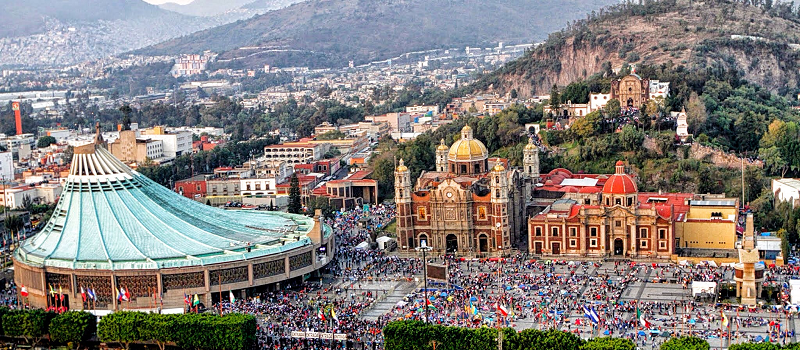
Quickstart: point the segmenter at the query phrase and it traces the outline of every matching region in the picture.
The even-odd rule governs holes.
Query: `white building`
[[[142,135],[153,140],[157,140],[162,142],[163,154],[164,158],[175,158],[183,154],[191,153],[192,149],[192,132],[183,130],[179,131],[167,132],[164,127],[154,127],[154,128],[142,130]]]
[[[589,111],[595,111],[604,108],[605,106],[611,98],[611,94],[592,93],[589,97]]]
[[[33,134],[27,133],[29,134],[23,134],[10,136],[6,136],[0,133],[0,142],[5,143],[7,150],[17,154],[20,148],[26,145],[28,145],[28,150],[35,145],[35,139]]]
[[[22,187],[8,188],[9,189],[0,190],[0,199],[3,201],[0,201],[0,205],[13,209],[19,208],[23,206],[24,200],[26,196],[32,200],[36,197],[37,193],[35,187],[25,186],[20,186]]]
[[[800,205],[800,179],[786,178],[780,179],[772,179],[772,190],[776,201],[786,201],[792,203],[793,208]]]
[[[426,106],[422,105],[424,106],[412,106],[406,107],[406,113],[410,113],[414,114],[418,113],[420,114],[424,114],[428,112],[432,112],[433,115],[438,115],[439,113],[439,106],[437,105],[432,105]]]
[[[14,179],[14,166],[12,153],[10,151],[6,152],[0,152],[0,180],[4,180],[9,181]]]
[[[650,100],[657,97],[661,97],[665,99],[668,97],[670,91],[669,82],[661,82],[657,80],[650,80],[649,85],[649,94]]]
[[[251,178],[240,180],[241,196],[262,195],[272,195],[277,194],[277,190],[275,178]]]
[[[57,143],[63,143],[68,141],[71,137],[72,132],[68,129],[52,129],[50,130],[46,130],[46,136],[50,136],[55,138]]]
[[[40,185],[36,187],[36,196],[39,202],[48,204],[57,202],[61,193],[63,189],[62,185],[58,183],[46,183]]]

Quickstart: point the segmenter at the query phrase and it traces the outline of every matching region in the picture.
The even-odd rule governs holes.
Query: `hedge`
[[[386,350],[432,350],[434,346],[438,350],[482,350],[497,349],[497,329],[485,327],[477,328],[466,328],[427,324],[414,320],[389,322],[383,330]],[[631,340],[623,338],[600,337],[586,341],[571,333],[553,329],[545,331],[529,329],[518,332],[510,328],[503,328],[503,350],[632,350],[637,348]],[[706,350],[710,348],[706,340],[694,337],[671,338],[661,345],[661,350]],[[744,343],[731,345],[729,350],[800,350],[800,342],[782,346],[771,343]]]
[[[138,312],[116,312],[103,317],[98,326],[98,338],[104,342],[114,342],[122,344],[127,348],[133,343],[154,341],[163,349],[166,343],[174,342],[182,348],[208,350],[241,350],[248,349],[256,340],[256,320],[253,316],[235,313],[222,316],[207,314],[189,314],[171,315],[149,314]]]
[[[52,342],[70,345],[68,346],[78,348],[81,342],[87,341],[93,336],[96,331],[97,321],[95,316],[87,312],[79,311],[68,311],[53,318],[49,326],[49,333]]]

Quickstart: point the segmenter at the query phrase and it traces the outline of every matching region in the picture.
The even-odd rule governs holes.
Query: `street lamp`
[[[427,267],[426,252],[432,249],[430,246],[427,246],[427,240],[420,240],[420,247],[414,248],[419,251],[422,251],[423,255],[423,266],[424,288],[424,296],[425,300],[423,305],[425,313],[425,323],[429,322],[428,321],[428,304],[427,306],[428,301],[427,280]]]

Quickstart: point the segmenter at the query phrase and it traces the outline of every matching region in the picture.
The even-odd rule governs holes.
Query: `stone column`
[[[636,232],[636,225],[634,224],[630,224],[629,227],[629,234],[631,243],[631,247],[630,251],[631,257],[636,257],[637,253],[637,249]]]
[[[566,223],[564,222],[561,227],[561,229],[560,233],[562,237],[562,243],[560,248],[562,256],[565,253],[568,248],[567,243],[567,239],[568,231]]]
[[[581,255],[585,255],[587,242],[586,241],[586,223],[582,223],[580,227],[580,239],[579,243],[580,251]]]
[[[545,222],[544,232],[543,233],[545,238],[545,242],[543,250],[543,254],[549,250],[551,255],[553,251],[550,251],[550,244],[549,238],[551,233],[550,231],[550,227],[549,223]]]
[[[600,229],[600,233],[598,238],[600,241],[600,249],[602,254],[605,255],[607,254],[606,246],[606,242],[608,239],[606,231],[606,227],[605,222],[601,222]]]

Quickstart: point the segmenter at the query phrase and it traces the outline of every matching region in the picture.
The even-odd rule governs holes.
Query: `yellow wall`
[[[723,249],[734,249],[736,240],[736,226],[735,222],[710,221],[699,221],[697,222],[680,222],[676,223],[676,237],[680,238],[680,248],[700,248]]]
[[[722,213],[722,218],[726,220],[732,215],[736,216],[737,212],[736,208],[731,206],[723,206],[717,207],[705,206],[701,207],[697,206],[692,206],[687,214],[687,219],[707,219],[711,218],[711,212],[718,212]]]

